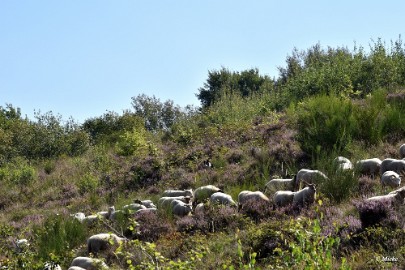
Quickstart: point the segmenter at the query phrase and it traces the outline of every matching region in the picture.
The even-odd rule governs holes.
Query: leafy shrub
[[[81,177],[77,183],[79,190],[80,193],[83,194],[87,192],[93,191],[99,186],[99,182],[98,178],[91,174],[91,173],[87,173]]]
[[[336,150],[344,149],[352,140],[353,129],[355,124],[352,112],[353,106],[350,100],[344,99],[334,96],[327,96],[323,95],[310,98],[301,103],[295,108],[290,108],[289,113],[290,117],[296,120],[296,124],[298,131],[298,140],[303,150],[308,153],[315,155],[324,152],[329,152]]]

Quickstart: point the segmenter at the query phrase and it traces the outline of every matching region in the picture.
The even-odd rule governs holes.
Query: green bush
[[[34,230],[36,236],[37,256],[45,261],[51,259],[52,255],[53,254],[57,255],[59,260],[70,263],[70,252],[75,248],[86,242],[87,234],[87,230],[85,226],[73,218],[62,215],[54,215],[47,218],[42,226],[37,226]]]
[[[297,105],[297,107],[290,107],[288,114],[290,118],[294,120],[298,131],[298,140],[301,144],[301,148],[306,152],[313,155],[317,155],[323,152],[330,152],[334,150],[345,149],[352,141],[352,134],[356,124],[353,115],[353,106],[350,100],[334,96],[321,95],[321,96],[312,97]]]

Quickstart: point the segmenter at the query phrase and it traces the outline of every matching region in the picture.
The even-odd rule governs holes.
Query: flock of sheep
[[[96,214],[87,216],[81,212],[71,215],[82,223],[90,225],[100,219],[116,220],[119,215],[123,215],[162,211],[168,214],[181,217],[203,212],[207,203],[224,205],[237,208],[239,210],[243,209],[246,204],[253,202],[259,202],[274,207],[281,207],[292,205],[301,207],[313,203],[316,197],[316,190],[315,183],[324,180],[329,180],[327,176],[320,170],[300,169],[293,178],[285,179],[272,179],[265,186],[265,192],[244,190],[239,193],[237,203],[230,195],[225,193],[219,188],[213,185],[207,185],[199,187],[193,191],[192,189],[182,190],[166,190],[158,200],[156,205],[150,200],[136,200],[117,211],[113,205],[107,211],[103,211]],[[400,155],[404,160],[388,158],[383,160],[376,158],[366,159],[358,161],[353,165],[346,157],[337,157],[334,161],[338,169],[344,171],[355,170],[360,174],[375,177],[379,174],[381,185],[398,188],[401,182],[400,174],[405,172],[405,143],[399,148]],[[96,256],[99,252],[128,240],[113,233],[101,233],[89,237],[87,241],[87,252]],[[77,257],[71,263],[69,270],[88,270],[108,267],[101,259],[88,257]],[[384,195],[367,198],[366,201],[376,201],[387,200],[394,204],[403,204],[405,196],[405,186]],[[48,264],[46,270],[61,270],[60,266]],[[17,247],[29,244],[23,239],[17,243]],[[270,198],[265,194],[273,194]]]

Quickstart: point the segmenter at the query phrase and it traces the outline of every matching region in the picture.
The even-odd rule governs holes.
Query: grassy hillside
[[[66,269],[74,257],[87,255],[86,239],[95,233],[112,232],[127,237],[131,241],[99,255],[112,269],[399,269],[405,268],[405,206],[372,205],[364,203],[365,198],[390,192],[393,188],[383,188],[377,178],[338,172],[332,161],[336,156],[345,156],[353,162],[366,158],[400,158],[398,148],[405,141],[404,94],[405,56],[401,41],[397,41],[390,49],[380,42],[376,43],[368,55],[361,49],[321,49],[318,45],[287,58],[287,68],[280,68],[280,77],[273,80],[254,71],[237,73],[224,70],[210,72],[206,85],[199,90],[203,108],[180,109],[169,102],[162,103],[157,99],[144,96],[133,98],[134,112],[128,111],[121,115],[111,112],[78,125],[71,121],[63,123],[59,117],[51,114],[38,115],[35,121],[22,118],[18,110],[9,104],[0,110],[0,185],[0,267],[7,269],[42,269],[45,262],[54,261]],[[288,207],[276,209],[267,205],[255,205],[239,212],[233,208],[206,204],[204,213],[180,218],[164,212],[139,216],[129,215],[115,221],[101,220],[90,226],[77,221],[70,215],[80,211],[88,215],[107,210],[112,205],[119,209],[137,199],[150,199],[156,203],[164,190],[194,188],[208,184],[216,185],[235,199],[241,190],[264,190],[266,182],[275,177],[290,177],[302,168],[318,169],[328,174],[329,180],[317,182],[317,198],[314,204],[304,208]],[[15,239],[27,238],[31,244],[22,252],[16,252]],[[204,166],[208,159],[213,167]]]

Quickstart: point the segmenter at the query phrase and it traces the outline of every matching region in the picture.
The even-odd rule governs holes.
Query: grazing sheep
[[[376,196],[369,198],[366,199],[366,201],[388,201],[392,204],[390,205],[400,205],[404,203],[405,193],[405,189],[400,189],[395,192],[392,192],[386,195]]]
[[[192,205],[184,203],[185,202],[176,199],[171,202],[171,209],[173,214],[177,216],[183,217],[187,215],[191,214],[192,209]]]
[[[150,200],[140,200],[136,199],[135,198],[134,203],[137,203],[142,205],[146,207],[147,208],[157,208],[155,204]]]
[[[299,170],[296,176],[297,177],[296,182],[296,189],[297,191],[300,187],[302,182],[313,183],[318,179],[322,179],[325,180],[329,178],[322,172],[318,170],[304,169],[300,169],[302,170]]]
[[[304,205],[313,203],[315,201],[316,193],[316,189],[315,184],[308,184],[308,186],[296,192],[294,192],[293,199],[293,204],[295,205],[304,206]]]
[[[116,221],[116,220],[121,218],[124,217],[125,213],[125,211],[121,210],[115,210],[114,208],[114,211],[112,211],[109,217],[110,220],[112,221]]]
[[[99,221],[100,217],[99,215],[95,214],[87,216],[86,215],[82,222],[83,223],[89,226],[93,225]]]
[[[186,196],[193,197],[193,191],[192,189],[188,189],[186,190],[165,190],[162,195],[162,197],[171,197]]]
[[[379,173],[381,166],[382,161],[378,158],[373,158],[369,159],[365,159],[357,161],[355,165],[355,170],[359,173],[363,175],[369,175],[373,176],[378,173]]]
[[[404,170],[405,172],[405,160],[400,160],[388,158],[382,161],[380,169],[380,175],[383,175],[384,172],[389,171],[394,171],[399,174],[401,174]]]
[[[197,204],[194,208],[194,214],[197,215],[201,215],[205,213],[205,205],[204,203],[201,203]]]
[[[108,211],[101,211],[96,214],[101,217],[106,219],[110,219],[112,213],[115,212],[115,208],[114,206],[110,206],[108,209]]]
[[[232,206],[237,206],[236,202],[234,201],[230,195],[220,192],[215,192],[217,193],[213,193],[210,197],[210,202],[212,203],[225,205]]]
[[[25,251],[30,245],[28,240],[26,239],[18,239],[15,241],[16,251],[17,253],[21,253]]]
[[[278,191],[274,194],[273,199],[274,204],[279,207],[283,207],[289,205],[293,203],[293,200],[295,192],[286,190],[280,190],[282,191]]]
[[[400,158],[405,158],[405,144],[402,144],[399,149]]]
[[[353,165],[351,161],[348,159],[342,156],[338,156],[332,161],[337,165],[337,169],[342,171],[349,170],[353,169]]]
[[[219,188],[213,185],[205,185],[207,186],[202,186],[196,189],[195,190],[193,196],[194,198],[193,205],[197,205],[198,203],[203,202],[207,200],[211,197],[211,195],[217,192],[221,192],[223,191]]]
[[[158,201],[158,209],[162,209],[166,210],[170,209],[171,202],[174,200],[178,200],[182,201],[187,204],[189,204],[191,200],[192,199],[188,196],[180,196],[176,197],[161,197]]]
[[[381,177],[381,184],[384,186],[389,186],[394,188],[400,186],[401,180],[400,176],[395,172],[393,171],[386,171]]]
[[[81,212],[77,212],[79,213],[71,214],[72,217],[76,219],[81,223],[82,223],[85,218],[85,214]]]
[[[250,201],[254,201],[261,202],[269,203],[270,201],[268,197],[260,191],[248,191],[244,190],[246,191],[241,191],[238,196],[238,207],[239,209],[243,208],[243,205]]]
[[[81,267],[78,269],[82,268],[86,270],[93,270],[104,269],[108,269],[108,267],[102,260],[88,257],[76,257],[71,263],[70,268],[68,269],[72,269],[72,267]]]
[[[124,238],[120,237],[115,234],[111,233],[101,233],[92,236],[88,238],[87,243],[88,253],[91,253],[96,254],[100,251],[105,250],[112,246],[113,245],[117,245],[121,243],[122,242],[126,241],[126,238]]]
[[[285,190],[294,191],[296,184],[296,174],[293,178],[285,179],[273,179],[266,183],[265,188],[266,193],[271,193],[271,194],[279,190]]]
[[[148,208],[144,209],[141,209],[137,210],[135,214],[138,215],[142,215],[144,213],[155,213],[157,212],[157,208]]]
[[[135,212],[140,209],[146,209],[146,206],[143,205],[139,203],[135,203],[136,202],[123,206],[123,210],[128,213],[129,212]]]

